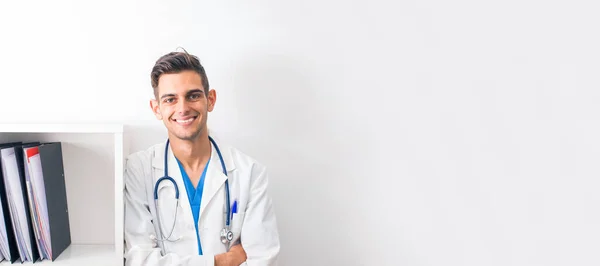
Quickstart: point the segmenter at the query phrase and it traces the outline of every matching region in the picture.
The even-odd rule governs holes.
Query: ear
[[[208,94],[208,111],[211,112],[213,111],[216,101],[216,91],[213,89],[211,89]]]
[[[159,104],[157,100],[152,99],[151,101],[150,99],[150,105],[151,109],[155,116],[158,120],[162,120],[162,114],[160,112]]]

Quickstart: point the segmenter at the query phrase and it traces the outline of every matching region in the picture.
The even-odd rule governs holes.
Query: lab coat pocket
[[[232,225],[232,233],[234,234],[234,238],[232,242],[234,242],[234,243],[240,239],[243,222],[245,216],[245,212],[237,212],[239,213],[234,213],[232,217],[233,217],[231,221]]]

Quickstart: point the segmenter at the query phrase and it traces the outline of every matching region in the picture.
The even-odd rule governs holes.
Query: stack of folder
[[[5,260],[13,263],[18,260],[22,262],[35,262],[43,260],[49,260],[54,261],[71,243],[68,211],[61,142],[44,143],[36,142],[13,142],[0,144],[0,261]]]

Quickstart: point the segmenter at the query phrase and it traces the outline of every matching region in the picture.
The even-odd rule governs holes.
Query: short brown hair
[[[184,52],[171,52],[160,57],[156,62],[151,72],[151,84],[156,97],[158,92],[157,90],[159,78],[163,74],[170,74],[179,73],[183,71],[194,71],[201,76],[203,88],[205,93],[208,93],[209,87],[208,79],[204,68],[197,57],[188,53],[184,49]]]

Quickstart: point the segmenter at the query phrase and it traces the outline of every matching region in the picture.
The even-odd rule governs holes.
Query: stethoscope
[[[165,241],[174,242],[180,240],[181,236],[175,239],[170,239],[173,233],[175,227],[177,215],[177,210],[179,207],[179,191],[178,186],[173,178],[168,175],[168,165],[167,161],[168,155],[169,140],[167,140],[165,149],[164,166],[164,176],[157,180],[154,189],[154,201],[157,214],[157,220],[160,233],[162,239],[155,239],[161,242]],[[163,234],[163,229],[158,206],[158,189],[160,182],[165,180],[171,181],[173,183],[175,190],[175,197],[177,202],[174,222],[168,237]],[[230,228],[230,217],[231,213],[228,179],[225,179],[225,198],[227,211],[224,213],[225,227],[221,230],[220,239],[223,244],[229,244],[233,239],[233,234]],[[227,172],[225,164],[220,151],[214,140],[209,135],[209,140],[214,146],[219,157],[224,174],[227,178]]]

